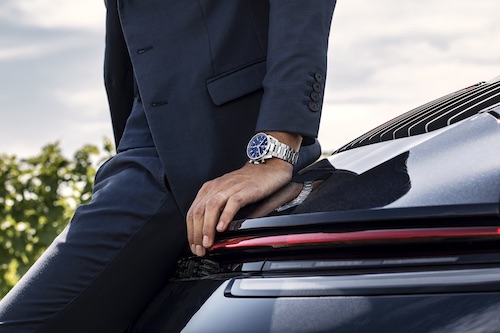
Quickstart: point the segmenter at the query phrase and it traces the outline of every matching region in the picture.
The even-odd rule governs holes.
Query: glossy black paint
[[[131,333],[194,332],[441,332],[500,332],[500,242],[495,238],[466,237],[452,242],[440,240],[378,244],[346,244],[315,247],[308,244],[288,249],[264,248],[247,252],[222,249],[214,251],[205,258],[182,258],[177,275],[170,281],[137,321]],[[497,89],[500,83],[497,79],[486,85],[479,84],[451,94],[416,109],[417,113],[402,116],[354,141],[331,156],[308,167],[292,180],[296,183],[313,182],[314,189],[301,204],[280,212],[273,212],[257,219],[245,217],[265,206],[264,202],[247,207],[218,240],[223,241],[232,237],[248,236],[283,235],[306,232],[356,230],[382,230],[387,228],[492,226],[500,228],[500,110],[496,94],[483,101],[462,121],[457,121],[472,104],[466,98],[477,98],[479,91]],[[402,135],[402,129],[428,128],[443,120],[445,114],[451,125],[443,127],[414,136]],[[375,133],[380,136],[379,143],[367,144]],[[393,130],[394,140],[385,141],[391,134]]]
[[[292,332],[417,332],[421,333],[432,332],[500,332],[500,320],[497,309],[500,305],[500,293],[464,295],[457,294],[428,296],[424,295],[412,296],[347,297],[301,298],[228,299],[219,292],[213,295],[187,325],[182,332]]]
[[[388,209],[381,208],[377,209],[368,209],[337,211],[329,211],[300,214],[269,216],[256,219],[251,219],[236,221],[231,224],[230,228],[226,234],[230,236],[232,231],[236,232],[249,231],[263,231],[269,228],[283,228],[305,226],[319,226],[319,228],[324,228],[328,226],[341,226],[352,227],[356,225],[362,225],[364,226],[381,224],[386,226],[392,222],[400,225],[404,220],[405,226],[414,226],[418,225],[423,226],[435,224],[438,219],[440,225],[447,225],[446,221],[453,221],[453,225],[469,225],[471,221],[481,219],[484,221],[491,220],[493,224],[497,224],[500,213],[500,203],[486,203],[484,204],[471,204],[396,208]]]
[[[281,214],[295,214],[328,211],[343,211],[375,208],[422,207],[449,205],[461,205],[479,203],[500,203],[500,124],[497,118],[489,113],[483,113],[456,124],[427,134],[366,146],[336,154],[326,160],[309,167],[298,176],[295,181],[319,180],[323,183],[300,205]]]
[[[385,332],[500,332],[500,292],[480,293],[452,293],[409,295],[332,297],[284,297],[246,298],[228,297],[223,293],[227,288],[228,282],[214,281],[200,281],[200,285],[209,288],[220,285],[208,298],[205,290],[197,295],[201,288],[193,289],[193,285],[186,282],[173,282],[170,288],[170,292],[159,305],[155,316],[148,317],[143,326],[136,326],[137,332],[205,332],[209,333],[258,332]],[[174,292],[175,289],[180,290],[192,289],[189,295],[182,292]],[[182,307],[192,301],[199,303],[191,303],[186,307]]]

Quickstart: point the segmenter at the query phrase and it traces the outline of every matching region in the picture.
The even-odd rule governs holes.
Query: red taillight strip
[[[217,242],[210,250],[233,249],[247,249],[257,247],[266,247],[279,248],[300,245],[340,244],[353,242],[360,243],[369,243],[375,241],[402,241],[419,240],[435,238],[443,238],[450,239],[462,237],[493,236],[500,237],[500,227],[460,227],[450,228],[402,229],[370,230],[330,233],[324,232],[269,236],[238,237]]]

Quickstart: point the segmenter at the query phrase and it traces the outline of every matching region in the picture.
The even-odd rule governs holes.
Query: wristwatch
[[[247,155],[249,158],[249,163],[257,164],[264,163],[268,159],[276,157],[286,161],[294,165],[297,163],[299,152],[270,135],[261,132],[254,135],[250,140],[247,146]]]

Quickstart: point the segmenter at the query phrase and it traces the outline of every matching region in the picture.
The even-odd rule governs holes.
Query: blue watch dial
[[[252,138],[249,143],[247,149],[247,154],[250,159],[255,160],[261,158],[267,151],[268,143],[268,138],[266,134],[262,133],[258,133],[253,137]]]

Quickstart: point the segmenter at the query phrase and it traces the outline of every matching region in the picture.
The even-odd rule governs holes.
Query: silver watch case
[[[275,157],[286,161],[293,165],[297,164],[299,154],[300,153],[289,146],[281,142],[274,137],[266,133],[256,133],[250,140],[247,146],[247,155],[249,159],[249,163],[258,164],[264,163],[268,159]],[[267,136],[267,141],[268,143],[262,155],[257,158],[252,158],[249,152],[251,147],[250,146],[254,138],[261,135]]]

